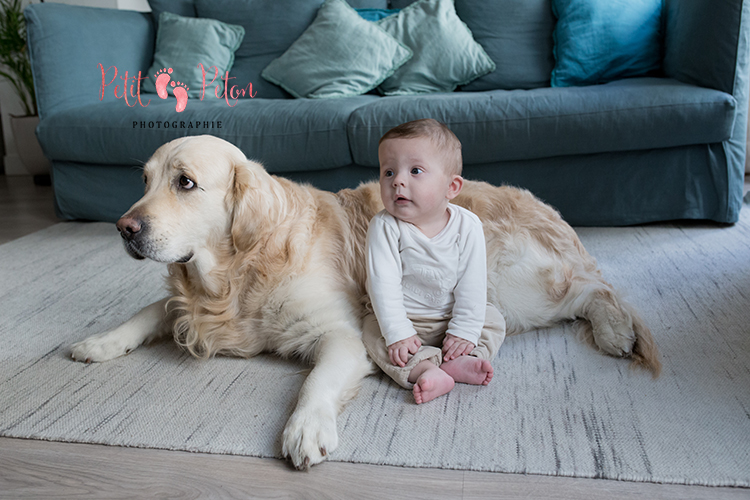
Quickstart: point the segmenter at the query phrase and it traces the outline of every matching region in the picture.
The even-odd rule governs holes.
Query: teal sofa
[[[183,112],[177,113],[173,99],[164,101],[151,94],[148,107],[115,97],[112,84],[101,94],[102,70],[115,65],[121,75],[145,75],[153,60],[156,30],[152,14],[44,3],[30,5],[25,12],[40,118],[37,134],[46,156],[50,159],[57,212],[61,218],[114,221],[143,193],[140,167],[160,145],[183,135],[214,134],[233,143],[273,173],[334,191],[378,178],[377,141],[390,128],[408,120],[429,117],[445,122],[463,142],[464,178],[525,187],[558,209],[573,225],[624,225],[676,219],[706,219],[728,224],[737,221],[742,199],[748,103],[748,51],[750,8],[744,0],[665,0],[662,9],[663,58],[660,70],[652,75],[581,87],[550,87],[550,74],[554,66],[552,33],[556,22],[548,0],[455,0],[456,11],[495,62],[498,69],[454,92],[413,96],[383,97],[375,93],[337,99],[295,99],[258,75],[269,62],[283,53],[313,20],[322,0],[198,1],[196,13],[240,25],[254,38],[238,49],[232,74],[253,83],[256,97],[241,99],[232,108],[220,99],[191,100]],[[356,8],[401,8],[409,1],[350,0]],[[175,12],[182,14],[195,8],[190,0],[174,1]]]

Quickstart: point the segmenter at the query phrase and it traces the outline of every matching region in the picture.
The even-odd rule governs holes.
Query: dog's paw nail
[[[134,350],[131,348],[127,349],[125,351],[126,356],[127,355],[128,355]]]
[[[91,358],[89,357],[88,356],[85,360],[86,365],[87,364],[91,364],[92,362]]]
[[[325,447],[321,447],[323,448],[320,448],[320,451],[322,456],[326,456],[327,455],[327,451]]]
[[[295,467],[298,471],[309,471],[310,467],[310,459],[309,457],[305,457],[304,461],[300,464]]]

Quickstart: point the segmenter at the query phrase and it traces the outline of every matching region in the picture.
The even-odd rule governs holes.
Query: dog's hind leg
[[[631,357],[635,366],[640,366],[652,372],[654,378],[659,375],[661,368],[658,349],[650,331],[633,307],[626,302],[604,281],[598,279],[598,283],[586,283],[581,293],[574,302],[576,309],[575,314],[579,319],[577,326],[584,339],[608,354],[619,357]]]
[[[166,322],[166,304],[169,299],[165,298],[144,308],[120,326],[110,331],[95,335],[75,344],[71,348],[71,355],[74,360],[88,363],[93,362],[103,362],[127,354],[144,343],[169,333]]]

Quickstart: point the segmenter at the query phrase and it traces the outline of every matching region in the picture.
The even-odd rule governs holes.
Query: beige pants
[[[413,325],[422,344],[417,353],[411,357],[405,367],[400,367],[391,363],[385,340],[381,333],[379,325],[374,314],[370,313],[364,318],[363,333],[363,341],[370,357],[383,371],[402,387],[409,389],[413,389],[413,384],[408,381],[409,374],[413,368],[423,360],[429,360],[439,367],[442,363],[442,343],[448,327],[450,319],[439,320],[424,318],[409,318]],[[482,330],[478,344],[470,354],[481,359],[491,360],[495,357],[506,335],[506,325],[503,315],[492,305],[487,303],[485,324]]]

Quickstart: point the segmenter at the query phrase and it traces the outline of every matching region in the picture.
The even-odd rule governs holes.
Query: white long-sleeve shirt
[[[486,265],[486,249],[482,223],[475,214],[459,206],[448,204],[450,218],[445,228],[433,238],[428,238],[414,225],[394,218],[384,210],[371,219],[367,236],[367,288],[374,311],[387,346],[417,334],[408,317],[422,317],[438,319],[451,318],[446,332],[477,344],[485,319],[487,286]]]

